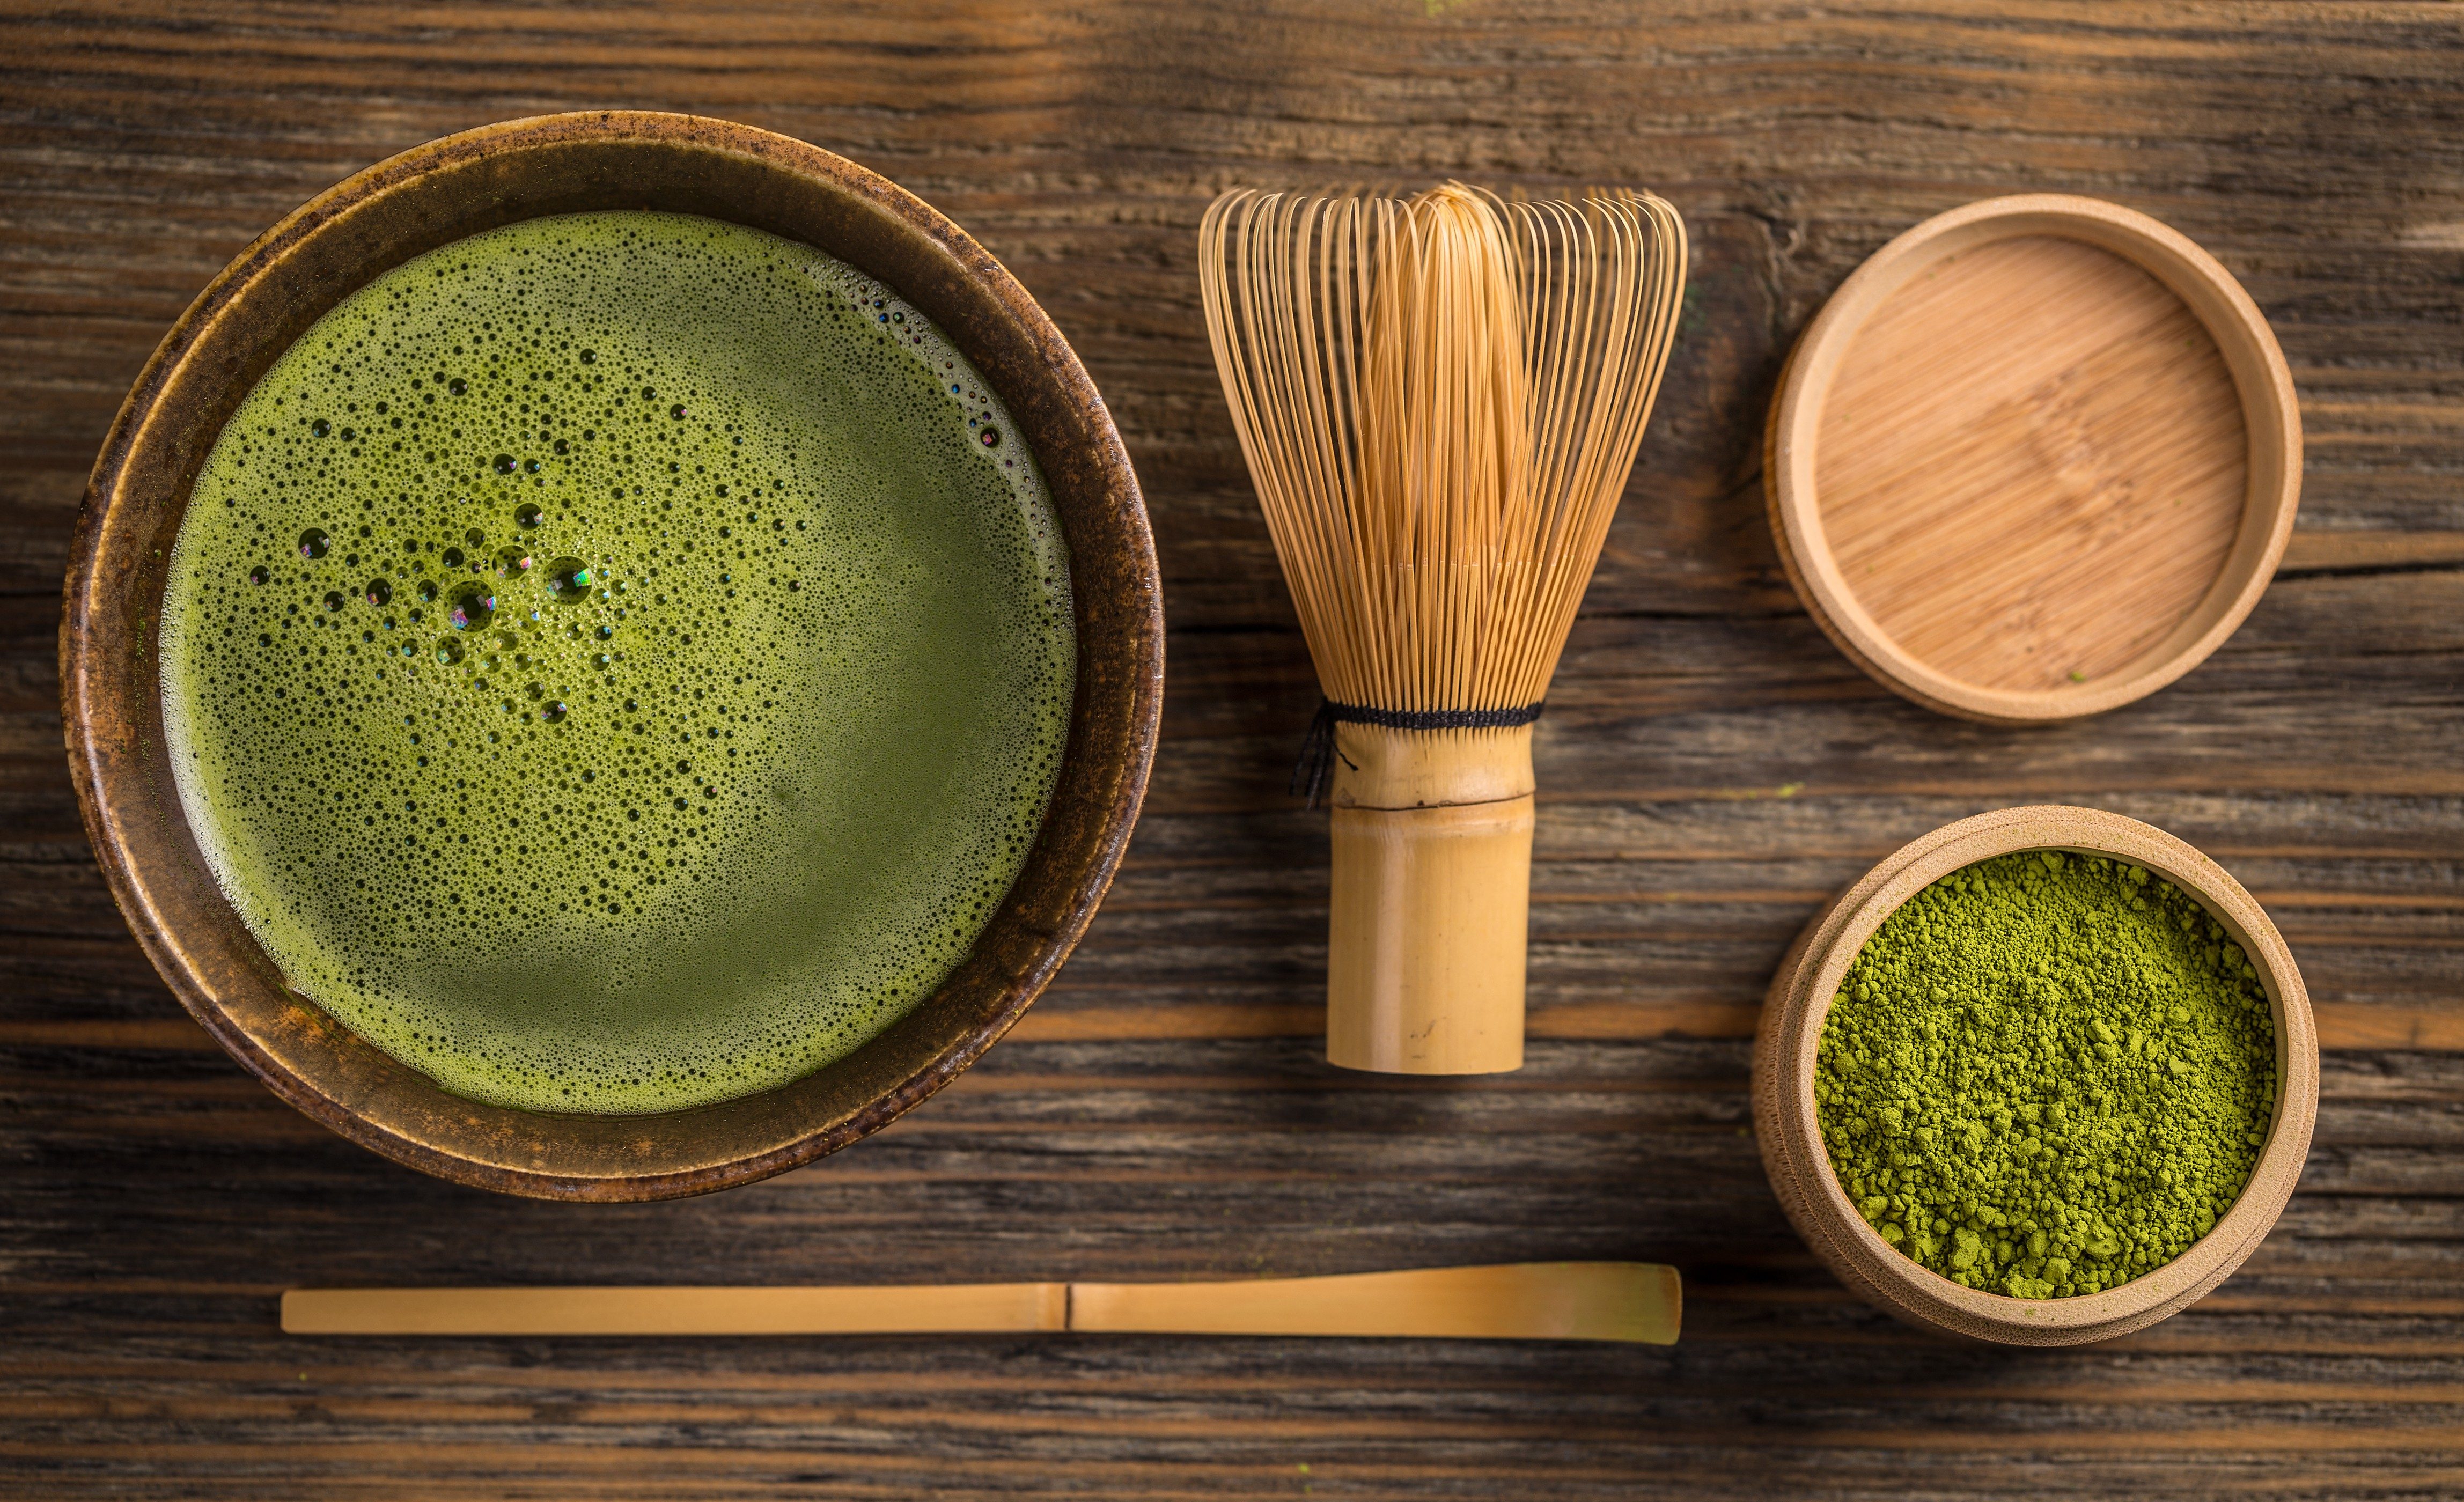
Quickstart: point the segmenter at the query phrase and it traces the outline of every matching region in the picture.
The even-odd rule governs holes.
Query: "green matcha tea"
[[[1043,483],[1001,403],[942,336],[887,289],[810,247],[694,216],[613,211],[528,221],[452,244],[385,274],[302,335],[244,401],[203,467],[172,558],[160,643],[165,728],[184,808],[222,888],[291,983],[367,1040],[462,1095],[529,1110],[625,1113],[691,1107],[781,1084],[848,1052],[915,1005],[964,958],[1020,871],[1050,799],[1068,722],[1075,657],[1067,557]]]
[[[2134,1280],[2182,1254],[2233,1207],[2261,1155],[2277,1100],[2274,1016],[2256,966],[2193,896],[2145,868],[2105,857],[2039,850],[1998,856],[1952,872],[1910,896],[1868,939],[1846,973],[1822,1026],[1814,1088],[1825,1146],[1839,1183],[1880,1236],[1916,1263],[1969,1287],[2032,1300],[2092,1293]]]

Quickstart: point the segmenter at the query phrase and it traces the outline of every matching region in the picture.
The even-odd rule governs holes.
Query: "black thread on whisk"
[[[1345,704],[1322,698],[1302,744],[1287,791],[1296,796],[1306,794],[1308,808],[1314,810],[1336,756],[1334,725],[1342,721],[1393,729],[1417,730],[1510,728],[1532,724],[1541,717],[1546,700],[1516,708],[1397,711]]]

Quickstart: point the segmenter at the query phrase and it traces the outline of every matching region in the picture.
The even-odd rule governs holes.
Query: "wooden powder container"
[[[2195,667],[2243,621],[2274,575],[2298,508],[2301,455],[2299,411],[2285,359],[2257,307],[2224,267],[2178,232],[2137,211],[2086,197],[2029,195],[1984,200],[1933,217],[1893,240],[1849,277],[1800,338],[1783,373],[1766,429],[1765,487],[1771,520],[1788,576],[1816,622],[1850,659],[1894,692],[1946,714],[1998,723],[2035,723],[2101,713],[2150,694]]]
[[[1956,821],[1901,848],[1840,895],[1810,922],[1783,960],[1766,999],[1753,1054],[1753,1121],[1766,1171],[1783,1209],[1811,1250],[1852,1291],[1879,1309],[1921,1329],[1993,1343],[2040,1346],[2089,1343],[2140,1330],[2189,1306],[2227,1278],[2263,1241],[2288,1202],[2305,1160],[2316,1118],[2320,1075],[2316,1029],[2302,980],[2285,941],[2262,908],[2230,873],[2182,840],[2135,819],[2091,808],[2041,806],[2007,808]],[[2276,1040],[2277,1102],[2264,1145],[2238,1200],[2212,1228],[2171,1261],[2100,1292],[2033,1301],[1963,1286],[1934,1272],[1887,1244],[1854,1207],[1830,1166],[1813,1090],[1820,1033],[1844,972],[1867,940],[1910,895],[1953,872],[1991,857],[2035,849],[2106,856],[2146,867],[2194,898],[2250,958],[2270,1005]]]

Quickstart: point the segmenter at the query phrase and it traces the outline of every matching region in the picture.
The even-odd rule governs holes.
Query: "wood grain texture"
[[[2248,438],[2229,367],[2190,310],[2147,274],[2104,250],[2051,235],[2026,235],[1948,256],[1871,314],[1833,381],[1823,411],[1816,465],[1824,522],[1842,574],[1897,645],[1957,679],[1997,687],[2048,690],[2111,675],[2168,635],[2213,584],[2242,519]]]
[[[779,4],[706,6],[0,6],[0,1494],[52,1497],[977,1495],[2447,1497],[2464,1489],[2464,16],[2444,5],[1826,7],[1472,0],[1431,17],[1406,3]],[[136,952],[85,850],[61,756],[53,652],[71,517],[109,417],[160,333],[238,247],[319,189],[421,139],[548,108],[699,109],[803,137],[879,169],[957,219],[1013,269],[1072,342],[1113,408],[1154,511],[1173,633],[1164,740],[1140,832],[1089,938],[1022,1029],[926,1109],[828,1163],[704,1201],[574,1209],[458,1191],[377,1160],[280,1106],[202,1039]],[[1519,1074],[1474,1080],[1364,1079],[1319,1061],[1327,831],[1282,791],[1315,691],[1207,357],[1196,294],[1195,224],[1218,188],[1453,173],[1497,182],[1641,181],[1679,205],[1696,252],[1688,312],[1643,453],[1537,732],[1530,1049]],[[2298,1195],[2244,1269],[2187,1314],[2107,1346],[2045,1354],[1944,1348],[1876,1315],[1824,1274],[1780,1218],[1747,1131],[1747,1033],[1780,953],[1815,907],[1893,848],[1955,817],[2025,801],[2090,804],[2151,822],[2209,851],[2269,908],[2310,983],[2324,1047],[2319,1126]],[[1956,203],[2016,190],[2082,191],[2151,212],[2214,252],[2268,313],[2298,380],[2308,444],[2301,523],[2274,586],[2215,656],[2165,692],[2094,721],[2024,731],[1951,722],[1888,696],[1833,652],[1787,587],[1759,504],[1759,424],[1788,343],[1853,267],[1901,230]],[[1141,1279],[1552,1258],[1649,1258],[1684,1270],[1687,1331],[1674,1349],[1085,1337],[373,1342],[312,1353],[275,1331],[275,1295],[289,1285]]]

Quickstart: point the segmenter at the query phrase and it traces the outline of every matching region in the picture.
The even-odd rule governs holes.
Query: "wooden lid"
[[[1844,652],[1885,686],[1941,712],[2001,723],[2037,722],[2100,713],[2154,692],[2202,661],[2246,616],[2272,577],[2293,525],[2301,470],[2299,409],[2282,353],[2251,298],[2214,259],[2162,223],[2114,204],[2065,195],[2025,195],[1975,203],[1927,220],[1891,242],[1852,275],[1805,332],[1785,369],[1767,426],[1765,493],[1782,561],[1811,613]]]

